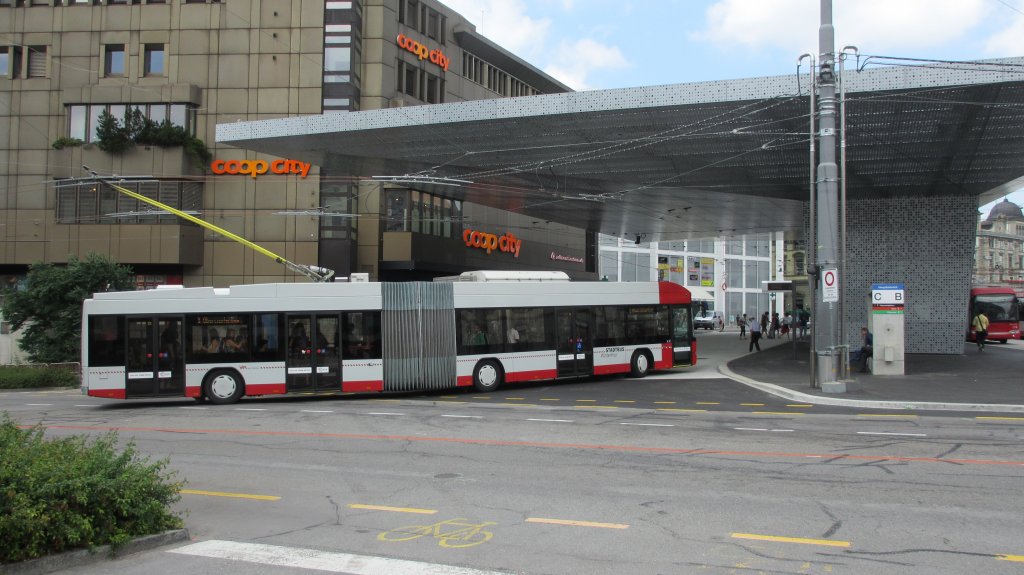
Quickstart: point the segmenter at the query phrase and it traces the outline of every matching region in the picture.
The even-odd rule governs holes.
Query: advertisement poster
[[[714,258],[700,258],[700,285],[704,287],[714,287],[714,272],[715,262]]]

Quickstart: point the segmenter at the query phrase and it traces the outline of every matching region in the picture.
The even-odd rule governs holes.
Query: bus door
[[[288,331],[286,354],[286,391],[310,391],[341,390],[340,361],[338,351],[338,314],[307,315],[289,315],[287,319]]]
[[[689,306],[674,305],[670,307],[671,313],[673,357],[673,365],[690,365],[694,363],[692,351],[693,331],[691,323],[690,310]]]
[[[126,360],[126,397],[133,398],[152,396],[184,396],[185,384],[181,338],[182,328],[182,318],[178,317],[127,317]]]
[[[593,340],[591,332],[591,313],[589,309],[583,308],[574,309],[560,309],[556,311],[556,328],[557,378],[591,376],[593,368]]]

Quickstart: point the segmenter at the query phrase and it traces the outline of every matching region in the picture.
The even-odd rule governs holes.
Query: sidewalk
[[[790,399],[821,404],[897,409],[1024,412],[1024,342],[1015,341],[1004,344],[990,342],[981,353],[973,343],[965,343],[964,355],[908,354],[905,358],[905,376],[878,376],[868,373],[851,372],[845,394],[827,394],[810,387],[809,343],[805,341],[797,343],[797,355],[795,360],[792,342],[786,341],[770,347],[764,346],[761,352],[749,353],[720,366],[720,372],[736,380],[769,393]]]

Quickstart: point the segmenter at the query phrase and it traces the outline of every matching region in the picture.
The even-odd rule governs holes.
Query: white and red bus
[[[297,393],[431,390],[471,386],[485,392],[507,383],[625,373],[641,378],[653,369],[662,370],[696,363],[696,344],[693,337],[689,291],[674,283],[547,282],[535,281],[458,281],[450,282],[286,284],[239,285],[228,288],[178,288],[96,294],[84,303],[82,341],[82,392],[90,396],[122,399],[187,397],[229,404],[244,396]]]
[[[972,287],[970,292],[969,313],[967,336],[967,341],[975,341],[975,335],[972,324],[973,317],[980,312],[984,312],[989,320],[987,340],[993,340],[1005,343],[1010,339],[1018,339],[1022,338],[1020,320],[1020,305],[1013,287],[990,286],[988,287]]]

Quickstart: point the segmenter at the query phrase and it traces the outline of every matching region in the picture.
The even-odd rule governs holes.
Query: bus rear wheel
[[[635,351],[631,360],[631,376],[637,378],[643,378],[649,373],[651,362],[651,360],[648,354],[642,351]]]
[[[211,403],[218,404],[228,404],[237,402],[242,396],[244,392],[244,382],[237,372],[230,370],[216,370],[207,375],[203,385],[203,394],[208,398]]]
[[[475,389],[482,392],[487,392],[496,390],[501,385],[503,378],[503,372],[500,365],[496,360],[483,360],[477,364],[474,370],[473,377],[473,384]]]

